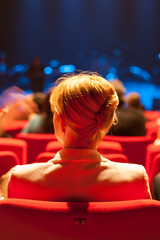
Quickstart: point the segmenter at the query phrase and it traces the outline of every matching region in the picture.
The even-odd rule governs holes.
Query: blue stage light
[[[117,75],[112,73],[108,73],[106,76],[106,79],[109,80],[117,79],[119,77]]]
[[[114,55],[118,57],[118,55],[119,57],[122,53],[120,49],[114,49],[113,52]]]
[[[135,75],[147,81],[150,81],[152,77],[151,76],[148,71],[145,70],[137,66],[130,66],[129,68],[129,72],[130,72]]]
[[[5,74],[6,72],[6,64],[5,63],[1,63],[0,66],[0,72],[1,74]]]
[[[29,83],[30,81],[28,80],[30,79],[25,76],[21,76],[19,79],[19,82],[24,85],[30,84]]]
[[[50,67],[48,66],[44,68],[44,72],[46,75],[50,75],[53,71],[54,70]]]
[[[59,61],[57,60],[51,60],[49,63],[50,66],[53,67],[58,67],[59,63]]]
[[[24,72],[24,66],[22,64],[18,64],[16,65],[12,68],[13,73],[14,72]]]
[[[129,68],[129,72],[130,72],[137,75],[141,74],[141,68],[137,66],[130,66]]]
[[[75,70],[75,66],[71,64],[72,65],[63,65],[59,67],[59,71],[62,73],[67,73],[76,71]]]

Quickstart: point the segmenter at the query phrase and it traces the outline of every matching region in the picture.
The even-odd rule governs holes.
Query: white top
[[[102,157],[98,151],[89,149],[63,149],[57,153],[53,159],[45,163],[37,163],[25,165],[19,165],[13,168],[8,187],[8,197],[13,198],[19,198],[43,200],[66,201],[115,201],[122,200],[145,199],[151,198],[148,181],[148,177],[143,166],[135,164],[121,163],[116,163]]]

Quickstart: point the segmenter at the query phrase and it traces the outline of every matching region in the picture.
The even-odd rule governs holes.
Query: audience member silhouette
[[[127,103],[125,97],[125,89],[122,82],[120,80],[116,79],[112,81],[111,82],[111,83],[114,87],[116,91],[119,98],[119,105],[117,111],[116,110],[118,121],[117,125],[113,125],[110,130],[109,134],[111,135],[124,136],[145,136],[146,134],[146,130],[145,125],[146,119],[141,111],[133,107],[127,106]]]
[[[142,111],[146,109],[144,107],[142,104],[140,99],[140,95],[136,92],[130,92],[132,93],[128,94],[127,98],[127,102],[129,107],[133,107]]]
[[[49,100],[50,96],[50,91],[47,95],[39,93],[35,93],[33,96],[33,100],[35,101],[38,106],[38,108],[39,112],[34,114],[33,115],[30,119],[28,125],[21,131],[24,133],[54,133],[53,120],[53,115],[51,109]]]
[[[44,68],[42,64],[41,63],[40,59],[38,57],[34,57],[36,58],[33,58],[32,62],[27,72],[28,75],[30,79],[31,83],[31,88],[33,92],[43,92],[44,88],[44,74],[43,70]]]

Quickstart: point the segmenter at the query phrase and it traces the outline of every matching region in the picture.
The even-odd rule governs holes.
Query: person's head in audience
[[[94,73],[81,73],[73,75],[67,76],[60,78],[57,82],[58,84],[53,90],[50,97],[51,108],[54,114],[54,121],[55,133],[59,141],[63,143],[65,147],[91,148],[96,148],[98,143],[102,138],[109,130],[111,126],[116,120],[115,110],[116,110],[118,103],[118,97],[116,92],[114,88],[110,82],[98,75]]]
[[[113,86],[115,89],[117,93],[119,99],[119,103],[118,107],[120,107],[124,105],[125,101],[125,94],[126,90],[121,80],[117,79],[114,79],[110,81]]]
[[[53,114],[51,109],[50,100],[51,89],[46,95],[43,103],[41,112],[44,116],[45,120],[44,125],[44,132],[47,133],[54,133],[53,118]]]
[[[46,98],[46,94],[42,92],[37,92],[33,93],[33,100],[36,104],[38,108],[38,112],[41,113],[43,109],[44,102]]]
[[[129,107],[133,107],[139,109],[144,110],[144,108],[142,104],[141,103],[140,96],[137,92],[133,92],[129,94],[128,93],[127,99],[128,105]]]

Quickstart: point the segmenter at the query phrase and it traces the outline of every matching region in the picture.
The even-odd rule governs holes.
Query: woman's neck
[[[69,148],[86,149],[92,149],[97,150],[98,145],[98,141],[96,141],[93,143],[89,143],[85,138],[83,139],[77,139],[74,134],[71,128],[67,128],[65,132],[64,137],[63,145],[65,149]]]

